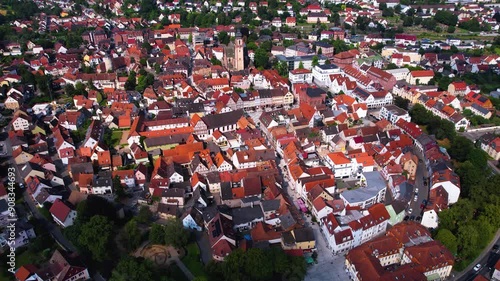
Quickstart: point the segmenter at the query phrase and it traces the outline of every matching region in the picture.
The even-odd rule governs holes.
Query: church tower
[[[244,44],[243,37],[240,31],[238,30],[235,37],[234,56],[235,61],[234,62],[234,69],[237,70],[243,70],[244,68]]]

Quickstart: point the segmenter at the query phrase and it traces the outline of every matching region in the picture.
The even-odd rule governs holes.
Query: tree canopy
[[[179,248],[186,246],[189,240],[189,233],[183,226],[181,221],[177,219],[169,220],[165,226],[158,224],[153,224],[149,234],[149,239],[151,243],[158,244],[165,244],[173,246]]]
[[[82,247],[90,252],[92,256],[93,260],[100,262],[110,259],[114,248],[113,243],[113,224],[107,217],[96,215],[91,218],[89,222],[83,224],[80,229],[81,232],[78,238],[79,243]]]
[[[121,259],[113,271],[111,276],[110,281],[151,281],[156,280],[154,273],[154,268],[153,263],[149,261],[141,258],[136,258],[129,256]]]
[[[458,22],[458,17],[452,11],[442,10],[438,10],[435,14],[434,18],[437,22],[450,26],[456,26]]]
[[[207,266],[207,271],[210,277],[216,280],[223,280],[227,281],[240,280],[258,281],[275,280],[303,280],[306,272],[306,264],[303,257],[294,257],[286,255],[281,249],[275,248],[264,250],[257,248],[253,248],[245,252],[239,249],[234,251],[226,257],[223,263],[210,262]]]

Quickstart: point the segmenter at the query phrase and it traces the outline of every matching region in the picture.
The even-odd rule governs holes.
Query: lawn
[[[439,140],[437,141],[439,145],[439,146],[443,147],[447,149],[449,149],[451,145],[450,146],[450,142],[449,139],[445,138],[447,139]]]
[[[16,256],[16,265],[22,266],[20,265],[35,264],[39,264],[45,261],[46,257],[45,257],[43,252],[39,252],[37,253],[30,249],[27,249],[19,255]]]
[[[182,261],[195,277],[206,277],[206,273],[205,273],[203,264],[200,260],[200,254],[198,246],[195,242],[191,242],[186,248],[187,252],[185,256],[181,259]]]
[[[119,144],[121,140],[123,132],[121,131],[114,131],[112,132],[112,136],[111,140],[114,145],[115,143],[115,146]]]

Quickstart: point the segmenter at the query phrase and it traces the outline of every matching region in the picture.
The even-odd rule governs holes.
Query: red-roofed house
[[[448,195],[448,204],[453,204],[457,202],[460,194],[460,179],[458,175],[454,171],[450,169],[444,169],[446,170],[437,171],[432,174],[430,188],[432,192],[432,190],[441,186],[447,191]]]
[[[344,153],[338,152],[333,152],[335,153],[330,153],[325,157],[326,165],[329,166],[335,173],[335,177],[338,178],[345,178],[351,176],[353,171],[353,166],[352,161],[343,154]]]
[[[434,71],[430,70],[414,70],[416,71],[411,71],[407,77],[406,81],[410,84],[413,85],[427,85],[429,82],[434,76]]]
[[[59,199],[56,199],[49,211],[51,214],[55,222],[62,227],[65,228],[69,226],[73,225],[77,215],[76,211],[71,209],[69,206]]]
[[[354,237],[350,228],[342,230],[333,214],[330,214],[322,219],[321,220],[321,227],[331,250],[332,250],[335,255],[340,254],[352,248]]]
[[[467,88],[467,84],[464,82],[453,82],[449,84],[448,88],[448,92],[453,95],[455,96],[460,95],[460,96],[465,95],[466,92],[468,87]]]
[[[295,27],[296,25],[296,18],[294,17],[287,17],[285,22],[285,26],[286,25],[289,27]]]

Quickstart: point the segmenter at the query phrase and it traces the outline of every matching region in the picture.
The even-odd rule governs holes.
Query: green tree
[[[347,51],[351,48],[342,40],[336,40],[332,41],[332,46],[333,44],[335,54],[337,54],[341,52]]]
[[[450,26],[456,26],[458,19],[457,15],[455,15],[452,11],[442,10],[438,10],[435,14],[434,18],[437,22]]]
[[[269,55],[267,51],[261,47],[260,47],[255,51],[254,62],[255,66],[258,68],[266,69],[268,67],[269,61]]]
[[[273,274],[273,264],[267,258],[265,254],[262,250],[255,248],[250,248],[245,255],[244,268],[248,276],[254,280],[267,280],[271,278]]]
[[[140,244],[141,242],[141,233],[138,227],[137,222],[134,218],[125,224],[125,225],[121,233],[121,239],[123,243],[129,251],[136,249]]]
[[[218,36],[219,41],[220,43],[225,45],[229,44],[230,40],[230,36],[228,35],[226,31],[220,31],[217,36]]]
[[[111,258],[110,254],[113,248],[113,223],[107,219],[109,218],[102,216],[98,215],[92,217],[89,222],[83,224],[81,228],[81,232],[78,240],[80,245],[90,252],[92,256],[93,260],[100,262],[107,260]]]
[[[402,8],[400,4],[399,4],[395,6],[394,11],[395,13],[400,14],[401,14],[401,10]]]
[[[137,222],[143,224],[150,224],[152,219],[153,214],[148,206],[142,206],[140,209],[138,214],[136,218]]]
[[[114,178],[113,176],[113,189],[118,198],[122,198],[126,197],[126,195],[124,187],[121,182],[121,180],[119,176],[115,176]]]
[[[278,61],[275,66],[275,68],[281,76],[286,77],[288,77],[288,71],[289,73],[288,67],[288,63],[284,61]]]
[[[409,102],[410,101],[406,99],[399,96],[396,96],[394,99],[394,104],[399,107],[403,109],[408,110]]]
[[[318,56],[314,55],[316,56],[313,56],[312,61],[312,66],[316,66],[319,65],[319,61]]]
[[[488,156],[483,150],[478,148],[475,148],[471,150],[468,155],[467,158],[473,165],[482,169],[486,169],[487,167]]]
[[[165,244],[165,229],[162,225],[158,224],[153,224],[150,231],[149,235],[149,239],[151,243],[156,244]]]
[[[77,206],[77,220],[82,223],[88,222],[92,217],[97,216],[104,216],[110,220],[116,222],[117,219],[115,207],[111,202],[104,198],[96,195],[89,195],[85,201],[80,202]]]
[[[418,124],[427,125],[429,121],[428,116],[429,118],[429,113],[422,104],[415,104],[410,111],[410,114],[412,118],[412,121]]]
[[[131,71],[129,75],[127,80],[126,81],[124,86],[126,90],[130,91],[135,89],[136,87],[136,73],[133,71]]]
[[[450,230],[446,229],[440,229],[437,234],[435,238],[435,239],[439,241],[449,250],[456,256],[458,244],[457,239]]]
[[[211,58],[211,64],[214,65],[222,65],[222,62],[219,60],[214,56]]]
[[[477,19],[476,18],[472,18],[472,19],[462,22],[459,25],[459,27],[467,30],[473,32],[477,32],[481,31],[481,25]]]
[[[147,75],[140,75],[138,79],[137,85],[135,88],[135,90],[142,93],[146,88],[154,84],[154,75],[150,73],[145,74]]]
[[[141,258],[135,258],[130,256],[126,256],[120,260],[117,265],[113,271],[111,276],[110,281],[151,281],[156,280],[154,275],[153,266],[150,261]]]
[[[74,97],[76,94],[76,92],[75,88],[72,84],[68,84],[64,87],[64,91],[66,95],[70,97]]]
[[[175,220],[169,220],[165,227],[165,242],[167,245],[171,245],[177,248],[180,248],[186,246],[188,242],[189,237],[189,233],[183,226],[182,222],[177,219],[173,219]]]
[[[459,137],[456,137],[450,148],[448,152],[452,158],[457,160],[461,162],[466,161],[473,148],[472,143],[466,138],[461,136],[457,136]]]
[[[465,224],[458,228],[457,239],[461,254],[459,254],[463,257],[473,256],[479,250],[478,243],[479,233],[477,229],[471,224]]]
[[[304,69],[304,66],[302,61],[300,61],[299,64],[298,69]]]
[[[412,26],[413,26],[414,22],[414,21],[413,17],[406,17],[403,22],[403,26],[407,27]]]

